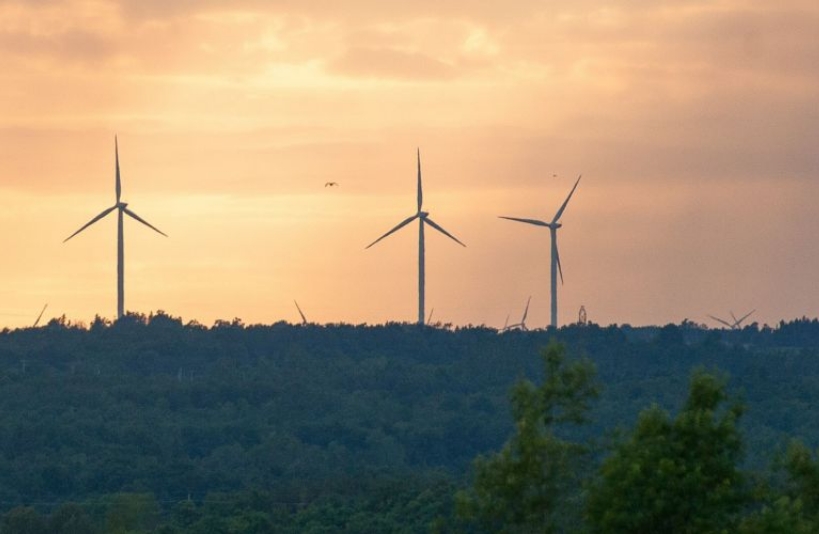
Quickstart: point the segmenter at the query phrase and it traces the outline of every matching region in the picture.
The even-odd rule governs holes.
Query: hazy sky
[[[414,321],[417,311],[417,227],[408,227],[365,252],[365,246],[415,211],[415,150],[421,148],[426,208],[434,220],[467,244],[465,249],[436,233],[427,233],[427,305],[441,322],[501,326],[508,313],[516,321],[531,294],[530,327],[549,323],[549,230],[497,219],[498,214],[550,220],[581,172],[584,177],[564,215],[559,240],[566,285],[559,288],[560,324],[575,321],[581,303],[595,323],[662,324],[758,310],[753,318],[764,324],[818,313],[819,213],[819,5],[814,0],[578,1],[188,0],[0,0],[0,300],[0,326],[29,325],[46,302],[48,317],[64,314],[78,322],[116,314],[116,217],[111,215],[64,245],[62,240],[114,201],[114,134],[119,136],[124,199],[135,212],[171,236],[165,239],[132,220],[126,221],[126,308],[145,313],[156,309],[205,323],[238,317],[251,324],[298,319],[294,298],[313,322]]]

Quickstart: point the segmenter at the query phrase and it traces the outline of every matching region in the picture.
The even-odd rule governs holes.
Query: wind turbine
[[[424,325],[425,316],[424,312],[425,302],[425,248],[424,227],[425,223],[464,247],[467,246],[436,223],[429,217],[429,213],[422,210],[423,199],[421,173],[420,154],[420,148],[417,153],[417,212],[400,223],[366,247],[368,249],[380,241],[408,224],[416,219],[419,221],[419,238],[418,259],[419,271],[418,284],[418,296],[419,300],[418,309],[418,325]]]
[[[160,234],[167,237],[167,235],[140,217],[127,207],[127,203],[121,201],[121,185],[120,170],[118,156],[118,145],[117,138],[115,135],[115,154],[116,176],[115,188],[116,198],[116,203],[112,206],[104,210],[79,229],[63,241],[66,242],[93,224],[106,216],[116,209],[118,213],[117,270],[118,277],[117,286],[118,294],[117,313],[117,317],[120,318],[125,314],[124,305],[124,243],[123,220],[125,214],[150,228]]]
[[[733,320],[733,324],[727,321],[712,315],[707,315],[712,319],[724,325],[730,329],[734,330],[740,328],[742,322],[755,312],[755,309],[738,319],[733,313],[732,311],[729,312]]]
[[[551,237],[551,326],[557,329],[557,274],[560,273],[561,285],[563,282],[563,277],[557,244],[557,230],[563,226],[559,221],[569,201],[576,189],[582,176],[580,175],[566,199],[554,216],[551,222],[547,222],[539,220],[500,216],[499,218],[540,226],[549,228]]]
[[[297,301],[294,300],[295,305],[301,317],[303,326],[308,324],[308,322],[300,307],[297,302]]]
[[[527,303],[521,321],[517,323],[509,325],[508,322],[508,315],[507,320],[504,326],[503,331],[511,330],[516,328],[523,331],[528,331],[525,322],[528,315],[528,311],[531,299],[531,295],[527,300]]]
[[[33,325],[33,328],[36,328],[38,325],[48,305],[47,302],[42,309],[40,313],[36,319]]]

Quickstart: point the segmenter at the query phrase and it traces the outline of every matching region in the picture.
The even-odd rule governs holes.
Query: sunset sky
[[[580,173],[584,176],[563,217],[558,239],[566,284],[559,288],[560,324],[573,323],[582,304],[594,323],[643,325],[691,320],[718,326],[706,316],[757,311],[751,318],[766,324],[817,314],[819,259],[819,5],[815,0],[577,1],[192,0],[0,0],[0,326],[29,326],[47,302],[46,319],[64,314],[73,322],[116,315],[116,217],[112,214],[67,243],[61,241],[114,202],[114,135],[118,135],[124,199],[132,210],[170,236],[162,237],[132,220],[125,221],[126,309],[146,313],[157,310],[205,323],[238,317],[248,324],[298,320],[294,298],[314,323],[413,321],[417,313],[417,226],[408,227],[368,250],[363,247],[415,212],[415,148],[421,148],[425,209],[467,249],[434,232],[427,232],[427,308],[434,308],[433,321],[502,326],[507,315],[518,321],[530,294],[529,328],[549,324],[549,230],[497,219],[502,215],[550,220]]]

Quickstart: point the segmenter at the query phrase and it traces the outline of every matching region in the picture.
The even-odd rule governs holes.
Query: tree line
[[[657,414],[683,413],[693,367],[725,370],[731,381],[721,385],[742,393],[745,413],[734,422],[742,438],[737,464],[745,479],[773,480],[771,461],[789,458],[807,474],[814,468],[808,449],[787,449],[793,436],[811,446],[817,442],[815,414],[809,409],[817,391],[819,331],[815,321],[800,320],[770,328],[746,327],[748,338],[736,338],[737,332],[707,330],[690,323],[651,328],[572,326],[550,331],[502,333],[484,327],[426,328],[415,325],[246,325],[237,319],[206,326],[159,314],[130,315],[112,324],[99,318],[86,327],[57,318],[42,328],[1,332],[0,343],[0,532],[20,532],[19,525],[40,525],[48,532],[66,532],[72,522],[103,532],[283,532],[362,531],[372,521],[379,531],[417,531],[482,528],[476,516],[464,516],[463,494],[479,477],[472,467],[475,457],[490,459],[518,430],[516,399],[521,395],[518,384],[548,381],[539,352],[554,339],[564,344],[570,360],[583,356],[594,364],[600,395],[583,413],[584,425],[560,420],[559,438],[587,450],[595,465],[610,454],[604,445],[616,443],[617,428],[630,429],[646,406],[656,405]],[[780,510],[807,509],[809,500],[779,486]],[[584,523],[585,508],[577,506],[554,524],[563,530]],[[558,483],[585,488],[570,501],[578,504],[601,475],[591,469],[584,484],[563,480]],[[761,506],[758,500],[742,502],[742,510]]]

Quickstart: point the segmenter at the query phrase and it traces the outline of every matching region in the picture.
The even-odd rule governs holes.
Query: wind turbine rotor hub
[[[423,211],[419,211],[418,216],[423,219],[427,218],[429,214],[429,212]]]
[[[118,208],[123,209],[127,207],[128,205],[128,203],[122,202],[118,202],[116,206]]]

